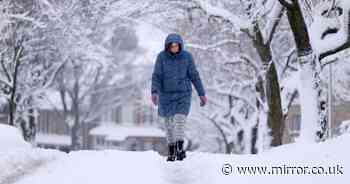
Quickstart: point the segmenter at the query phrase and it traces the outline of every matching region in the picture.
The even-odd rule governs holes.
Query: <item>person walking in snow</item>
[[[166,132],[166,137],[168,145],[168,156],[167,161],[183,160],[186,156],[186,153],[184,147],[184,130],[186,119],[190,111],[192,94],[192,82],[200,98],[200,106],[204,106],[207,102],[207,98],[205,92],[199,73],[196,68],[196,66],[191,53],[184,49],[184,43],[182,38],[179,34],[171,33],[166,38],[164,48],[157,56],[152,75],[152,83],[151,87],[152,101],[154,105],[158,105],[158,114],[159,118],[165,126]]]

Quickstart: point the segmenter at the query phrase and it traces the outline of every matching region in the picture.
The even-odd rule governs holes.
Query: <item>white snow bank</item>
[[[30,144],[26,143],[22,137],[21,132],[15,127],[3,124],[0,124],[0,153],[3,151],[7,151],[11,149],[18,148],[26,148],[30,147]]]
[[[52,150],[53,151],[47,150],[27,148],[17,148],[11,150],[0,152],[0,184],[12,183],[24,176],[28,174],[28,175],[35,171],[35,169],[65,154],[60,152]]]
[[[312,183],[323,184],[335,183],[340,184],[348,183],[350,176],[348,168],[350,165],[350,149],[346,146],[350,140],[350,135],[348,134],[323,143],[303,144],[292,144],[283,146],[270,150],[258,155],[231,155],[189,152],[187,158],[182,162],[166,162],[165,158],[152,151],[140,152],[116,151],[109,150],[103,151],[85,151],[73,152],[62,158],[47,165],[31,175],[24,178],[16,183],[19,184],[39,184],[43,183],[60,184],[74,184],[78,183],[91,184],[101,183],[108,184],[116,183],[131,184],[147,183],[158,184],[230,184],[234,183],[243,184],[257,183],[262,184],[296,184],[308,184]],[[326,168],[338,165],[343,174],[339,173],[336,175],[307,175],[295,174],[299,169],[295,169],[293,174],[282,174],[278,175],[268,174],[238,174],[237,167],[267,167],[268,169],[272,167],[314,167],[322,167]],[[231,174],[224,175],[222,171],[224,164],[231,164],[233,169]],[[229,167],[223,170],[229,172]]]
[[[23,140],[21,133],[18,128],[8,125],[0,124],[0,183],[2,184],[11,183],[18,179],[19,177],[28,173],[33,170],[40,165],[45,163],[62,154],[57,151],[53,151],[37,149],[33,149],[31,145]]]
[[[89,131],[91,135],[94,135],[105,136],[106,140],[117,141],[122,141],[126,139],[128,137],[165,137],[165,132],[160,129],[156,127],[135,126],[129,126],[123,125],[125,126],[111,125],[101,125]]]

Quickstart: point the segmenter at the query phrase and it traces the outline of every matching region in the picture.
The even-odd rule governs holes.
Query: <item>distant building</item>
[[[36,121],[36,125],[37,131],[35,139],[35,143],[36,143],[38,147],[56,149],[68,152],[70,148],[71,143],[70,136],[70,129],[68,125],[64,121],[63,117],[61,116],[61,112],[60,108],[57,108],[60,97],[58,91],[50,90],[46,93],[50,95],[46,95],[44,99],[39,99],[38,102],[39,109],[38,109],[38,115]],[[0,123],[7,124],[8,114],[8,107],[6,101],[2,101],[1,104]]]
[[[70,129],[69,125],[65,121],[63,115],[62,104],[60,100],[60,95],[58,91],[54,90],[48,90],[44,98],[39,100],[39,104],[40,108],[38,111],[39,115],[37,119],[37,132],[35,140],[38,147],[54,149],[58,149],[62,151],[66,151],[66,152],[70,151],[71,142]]]
[[[114,122],[102,122],[102,124],[95,128],[90,131],[90,135],[94,137],[92,145],[94,149],[115,149],[122,150],[135,151],[154,150],[164,154],[165,150],[164,148],[165,142],[165,133],[161,130],[159,128],[147,126],[123,125],[119,125]]]
[[[144,97],[148,95],[143,95],[141,89],[134,100],[124,104],[121,106],[113,108],[105,112],[101,117],[99,122],[97,122],[98,126],[90,130],[91,144],[90,149],[113,149],[133,151],[155,150],[161,154],[165,154],[166,150],[166,143],[165,132],[158,127],[156,123],[156,111],[149,102],[149,99],[144,99]]]
[[[132,100],[128,100],[121,105],[106,110],[102,115],[92,122],[82,124],[80,130],[82,149],[114,149],[134,151],[150,150],[154,150],[160,153],[165,153],[165,147],[166,143],[165,134],[156,124],[156,111],[149,101],[149,99],[144,99],[145,95],[142,90],[138,90],[135,92],[136,96]],[[71,140],[69,123],[63,121],[64,120],[60,98],[58,91],[51,90],[47,92],[46,99],[42,99],[42,104],[40,104],[39,115],[37,121],[37,131],[36,142],[39,147],[58,149],[64,151],[70,151]]]

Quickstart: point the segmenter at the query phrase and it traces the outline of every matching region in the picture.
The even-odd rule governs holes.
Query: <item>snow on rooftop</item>
[[[139,126],[123,125],[103,124],[91,130],[90,133],[91,135],[104,136],[106,137],[106,140],[113,141],[124,141],[126,138],[131,137],[165,137],[165,132],[160,129],[156,127],[144,126]]]
[[[71,145],[71,137],[68,135],[49,134],[46,134],[38,133],[36,136],[36,143],[41,144],[59,145],[64,145],[68,146]]]

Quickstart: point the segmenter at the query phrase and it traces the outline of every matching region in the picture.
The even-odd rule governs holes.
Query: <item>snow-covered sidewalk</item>
[[[0,184],[8,184],[16,182],[19,179],[28,175],[35,173],[36,169],[41,167],[50,162],[60,157],[66,155],[63,153],[58,151],[52,150],[33,149],[29,148],[25,148],[17,149],[17,148],[10,151],[0,151]]]
[[[64,153],[54,150],[33,149],[31,145],[24,141],[20,132],[17,128],[8,125],[0,124],[0,184],[8,184],[13,183],[24,176],[33,174],[36,170],[38,168],[48,163],[65,155]]]
[[[347,146],[350,141],[350,135],[345,135],[323,143],[303,145],[301,144],[292,144],[273,149],[258,155],[231,155],[190,152],[188,158],[182,162],[166,162],[165,158],[152,151],[140,152],[115,151],[111,150],[101,151],[81,151],[65,154],[52,162],[44,165],[31,174],[25,176],[14,183],[19,184],[40,184],[44,183],[57,184],[96,184],[100,183],[107,184],[111,183],[132,184],[146,183],[159,184],[230,184],[235,183],[244,184],[248,183],[289,184],[289,183],[308,184],[314,183],[321,184],[332,183],[339,184],[348,183],[350,179],[347,169],[350,165],[349,160],[350,150]],[[342,171],[335,174],[328,175],[306,174],[296,174],[298,169],[294,169],[294,174],[290,173],[293,169],[289,169],[289,174],[239,174],[236,166],[243,167],[268,167],[266,168],[287,166],[294,167],[320,167],[327,168],[338,165]],[[229,175],[224,174],[222,169],[225,163],[232,165],[232,174],[229,167],[225,166],[224,172]]]

